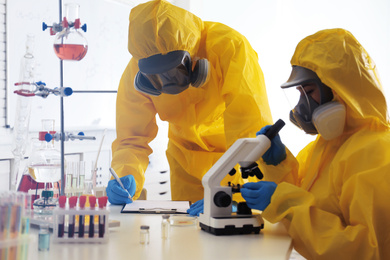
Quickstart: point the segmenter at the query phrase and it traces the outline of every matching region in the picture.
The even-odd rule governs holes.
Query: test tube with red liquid
[[[78,230],[79,237],[84,237],[84,233],[85,219],[85,215],[80,214],[79,219],[79,232]],[[80,210],[84,210],[86,201],[86,195],[85,197],[84,195],[79,197],[79,206]]]
[[[72,237],[74,236],[75,228],[75,216],[74,214],[70,214],[69,217],[68,233],[68,237]],[[78,197],[77,196],[73,196],[69,198],[69,207],[70,209],[74,209],[76,206]]]
[[[106,222],[105,224],[106,218],[105,220],[105,215],[99,215],[99,237],[104,237],[105,227]],[[105,209],[107,204],[108,197],[107,196],[103,196],[98,198],[99,205],[99,209]]]
[[[95,215],[91,214],[89,220],[89,237],[94,237],[94,216]],[[88,197],[89,201],[90,207],[91,210],[95,209],[96,201],[96,197],[94,196],[90,196]]]
[[[65,216],[63,215],[59,215],[58,218],[58,237],[62,237],[64,236],[64,232]],[[61,209],[65,209],[66,201],[66,196],[60,196],[58,202],[59,200],[59,205]]]

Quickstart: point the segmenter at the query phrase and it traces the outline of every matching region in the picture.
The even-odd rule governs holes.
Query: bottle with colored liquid
[[[62,24],[63,30],[57,34],[54,44],[54,50],[58,58],[62,60],[69,60],[78,61],[84,58],[87,52],[88,48],[87,42],[83,35],[82,36],[81,30],[86,31],[86,25],[81,26],[79,15],[79,5],[75,3],[69,3],[65,5],[65,13],[66,15],[63,19]]]

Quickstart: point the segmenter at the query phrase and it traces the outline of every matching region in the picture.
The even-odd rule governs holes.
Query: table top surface
[[[110,219],[120,221],[120,226],[109,228],[108,243],[54,243],[51,238],[49,252],[38,251],[38,232],[37,228],[31,228],[31,237],[28,250],[28,260],[46,259],[50,260],[106,259],[151,259],[155,260],[162,259],[172,260],[213,259],[247,259],[265,259],[269,260],[276,259],[288,259],[292,249],[292,241],[281,223],[273,224],[265,222],[264,227],[259,234],[253,234],[222,236],[216,236],[200,229],[199,224],[183,226],[171,226],[169,239],[161,239],[161,214],[120,214],[121,206],[109,205]],[[140,244],[140,225],[150,225],[150,242],[146,245]]]

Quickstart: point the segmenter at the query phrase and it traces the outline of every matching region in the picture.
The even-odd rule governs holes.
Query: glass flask
[[[55,149],[54,145],[54,141],[48,142],[45,139],[45,135],[48,133],[54,133],[54,120],[46,120],[42,120],[42,124],[44,131],[39,131],[39,143],[35,142],[35,147],[32,151],[28,161],[28,167],[29,173],[34,180],[39,183],[51,183],[58,182],[61,178],[61,155],[59,150]]]
[[[84,58],[87,52],[88,48],[87,42],[81,32],[81,26],[79,16],[79,5],[74,3],[65,4],[65,12],[66,16],[63,18],[62,25],[63,28],[61,32],[57,34],[54,43],[54,50],[58,58],[62,60],[68,60],[79,61]]]
[[[51,190],[43,190],[40,198],[35,200],[33,204],[34,213],[40,215],[52,215],[53,211],[57,205],[58,199],[53,197],[53,191]]]

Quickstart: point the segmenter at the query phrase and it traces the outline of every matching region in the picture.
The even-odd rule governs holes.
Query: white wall
[[[283,93],[278,86],[288,78],[291,69],[289,61],[298,42],[303,38],[321,29],[341,27],[351,31],[367,50],[377,64],[387,96],[390,97],[390,49],[390,1],[386,0],[331,0],[325,1],[303,0],[244,0],[239,2],[231,0],[176,0],[172,2],[185,8],[189,7],[194,13],[204,20],[222,22],[234,28],[246,36],[259,55],[259,62],[264,72],[269,100],[274,120],[281,118],[288,124],[281,132],[282,140],[295,154],[313,138],[292,126],[288,119],[289,106]],[[89,44],[88,53],[81,62],[65,62],[65,85],[77,89],[116,89],[123,69],[130,57],[127,51],[127,39],[128,17],[130,10],[134,5],[146,1],[140,0],[87,0],[67,1],[62,2],[76,2],[80,4],[80,17],[82,23],[87,23],[89,29],[85,35]],[[12,21],[9,25],[9,58],[9,73],[8,88],[12,90],[12,84],[17,81],[20,58],[24,52],[25,34],[33,32],[36,36],[36,57],[39,63],[37,69],[38,80],[46,81],[50,87],[58,85],[58,59],[52,50],[53,37],[40,29],[42,22],[50,23],[58,21],[58,1],[48,0],[8,0],[10,12],[7,16]],[[88,96],[75,95],[65,101],[66,117],[65,126],[75,128],[88,126],[95,128],[115,127],[115,94],[107,94],[106,99],[100,94],[92,94]],[[57,97],[50,97],[46,100],[35,99],[35,110],[32,120],[37,129],[40,125],[39,120],[43,117],[55,117],[59,114]],[[159,136],[163,140],[166,136],[166,128]],[[100,105],[89,105],[93,102]]]
[[[131,6],[114,1],[98,0],[62,0],[63,6],[67,3],[76,3],[80,4],[79,15],[82,25],[87,23],[87,32],[82,32],[88,43],[88,50],[86,56],[80,61],[64,61],[63,86],[70,87],[75,91],[82,90],[116,90],[122,73],[130,58],[127,48],[128,19]],[[9,125],[13,127],[16,95],[12,93],[15,88],[14,83],[19,81],[20,61],[25,52],[26,34],[33,34],[35,38],[34,56],[36,60],[35,81],[44,81],[49,88],[60,87],[60,60],[55,54],[53,48],[55,36],[50,36],[49,29],[42,31],[42,23],[45,22],[49,26],[60,22],[59,11],[59,0],[10,0],[7,5],[8,35],[7,43],[8,49],[8,71]],[[116,94],[85,94],[75,93],[71,96],[64,98],[65,124],[66,130],[74,129],[83,130],[87,128],[101,129],[115,127],[115,106]],[[45,99],[38,97],[32,98],[33,102],[30,129],[37,131],[41,128],[40,119],[45,118],[56,118],[56,127],[60,127],[60,99],[52,94]],[[61,13],[66,16],[64,6]]]
[[[360,42],[365,48],[376,63],[380,74],[387,98],[390,99],[390,1],[386,0],[329,0],[325,1],[309,0],[245,0],[241,1],[229,0],[220,1],[216,0],[205,0],[201,11],[193,11],[204,20],[221,22],[237,30],[247,37],[254,49],[258,52],[260,65],[264,73],[268,95],[274,121],[281,117],[288,125],[280,132],[283,141],[289,148],[295,154],[314,138],[305,134],[290,123],[288,119],[288,115],[290,108],[284,95],[279,86],[287,80],[291,70],[290,61],[297,44],[301,39],[322,29],[333,28],[343,28],[349,30]]]

